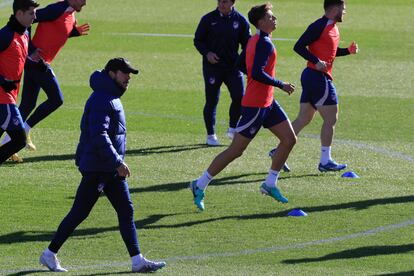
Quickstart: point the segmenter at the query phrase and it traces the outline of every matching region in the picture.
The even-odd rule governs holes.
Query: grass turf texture
[[[123,33],[152,33],[193,34],[201,16],[214,8],[215,1],[195,0],[166,1],[132,0],[112,1],[91,1],[77,17],[79,22],[90,22],[92,29],[89,36],[71,39],[52,64],[65,96],[65,104],[33,130],[33,139],[38,148],[36,152],[21,151],[26,163],[18,165],[7,163],[0,168],[0,274],[24,275],[41,273],[43,268],[38,265],[38,257],[50,240],[59,223],[71,206],[80,177],[74,164],[73,157],[79,135],[79,122],[85,101],[89,95],[88,79],[92,71],[103,67],[108,59],[117,56],[125,56],[142,71],[137,78],[133,77],[129,90],[123,98],[128,124],[128,154],[126,160],[134,173],[129,180],[142,252],[150,258],[168,260],[168,265],[161,273],[170,275],[222,275],[226,274],[263,275],[381,275],[414,271],[413,225],[362,235],[366,230],[413,221],[414,147],[413,120],[414,40],[412,36],[414,27],[409,20],[414,4],[410,1],[349,1],[345,21],[339,25],[343,48],[356,39],[361,49],[360,55],[336,59],[334,75],[341,106],[333,153],[336,160],[348,163],[350,169],[361,175],[360,179],[343,179],[336,173],[320,174],[316,168],[319,158],[318,136],[321,123],[319,117],[302,132],[289,160],[293,172],[281,175],[280,186],[291,202],[285,206],[259,194],[259,185],[266,175],[270,160],[265,156],[277,142],[266,130],[262,130],[243,156],[223,171],[210,186],[205,199],[206,209],[204,213],[196,212],[187,183],[201,173],[224,147],[208,148],[203,146],[205,136],[202,114],[204,100],[201,70],[201,58],[192,45],[192,38],[145,37],[129,35]],[[116,215],[106,198],[101,198],[87,220],[78,228],[59,253],[63,266],[68,267],[74,275],[105,275],[129,272],[129,258],[118,231]],[[296,39],[310,23],[322,14],[322,1],[285,1],[273,2],[280,26],[273,37]],[[293,41],[276,41],[279,56],[278,75],[282,80],[293,81],[299,86],[298,91],[290,97],[276,89],[276,97],[293,120],[297,115],[300,92],[300,75],[305,62],[292,51]],[[229,98],[227,90],[223,88],[217,116],[218,120],[217,132],[223,143],[228,144],[225,135]],[[290,218],[285,215],[293,208],[301,208],[310,215],[305,218]],[[7,21],[11,8],[3,5],[0,10],[1,26]],[[238,10],[245,14],[254,1],[237,1]],[[44,6],[52,1],[39,1]]]

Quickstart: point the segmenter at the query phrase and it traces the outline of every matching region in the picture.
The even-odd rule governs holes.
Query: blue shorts
[[[338,105],[338,98],[336,93],[336,89],[332,81],[328,76],[321,72],[310,68],[306,68],[301,75],[302,93],[300,100],[301,103],[310,103],[316,110],[318,106],[333,105]]]
[[[0,104],[0,128],[6,131],[13,131],[17,130],[24,129],[23,121],[18,108],[15,104]]]
[[[254,138],[262,126],[265,128],[269,128],[274,126],[284,121],[289,120],[286,114],[280,105],[274,100],[272,104],[268,107],[263,108],[249,107],[242,107],[241,113],[241,117],[236,128],[236,132],[247,138],[252,139]]]

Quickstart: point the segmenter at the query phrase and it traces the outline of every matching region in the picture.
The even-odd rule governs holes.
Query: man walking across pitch
[[[294,91],[295,85],[275,79],[275,68],[277,57],[277,52],[270,38],[271,34],[276,28],[276,19],[272,11],[272,6],[270,3],[252,7],[248,14],[249,20],[258,30],[257,34],[250,39],[246,48],[246,65],[248,81],[245,95],[243,96],[241,118],[237,126],[234,138],[230,146],[216,157],[206,171],[196,180],[189,183],[193,194],[194,202],[198,209],[204,210],[204,201],[205,191],[212,178],[220,172],[230,163],[241,155],[258,132],[262,126],[269,129],[280,141],[277,148],[278,154],[274,155],[269,173],[265,181],[260,188],[261,192],[283,203],[289,202],[280,192],[277,183],[279,172],[287,158],[296,141],[295,135],[290,122],[282,108],[274,99],[273,94],[275,86],[290,94]]]
[[[12,155],[22,149],[26,144],[26,134],[24,130],[23,121],[19,111],[16,105],[20,85],[20,81],[28,51],[30,37],[28,30],[35,18],[35,9],[40,5],[32,0],[15,0],[13,3],[13,13],[5,27],[0,30],[0,138],[5,131],[11,139],[0,148],[0,165]]]
[[[50,65],[58,53],[66,42],[68,38],[78,36],[87,35],[89,30],[89,24],[77,25],[75,17],[76,12],[80,12],[86,4],[86,0],[67,0],[54,3],[36,11],[36,18],[35,23],[38,22],[36,32],[33,37],[32,43],[34,48],[31,52],[26,62],[21,102],[19,108],[19,110],[24,121],[24,126],[27,136],[27,148],[33,150],[37,149],[30,139],[30,129],[32,128],[63,104],[63,95],[56,77]],[[36,108],[36,105],[40,89],[43,89],[48,98]],[[16,153],[12,158],[13,161],[22,162],[21,158]],[[2,144],[7,143],[10,137],[5,137]]]
[[[196,48],[203,57],[203,74],[205,86],[205,98],[206,100],[203,112],[204,119],[207,132],[207,145],[216,146],[220,144],[215,132],[216,114],[216,110],[219,100],[221,86],[224,82],[230,92],[231,102],[229,110],[229,127],[227,133],[228,138],[233,139],[237,123],[240,117],[241,101],[244,90],[244,80],[242,72],[236,66],[238,55],[239,45],[244,50],[250,35],[250,27],[246,18],[235,9],[235,0],[217,0],[217,9],[203,16],[199,24],[195,33],[194,44]]]
[[[300,101],[300,108],[298,116],[292,123],[296,136],[307,125],[311,122],[318,110],[323,120],[320,137],[321,141],[321,153],[320,162],[318,168],[320,172],[333,171],[339,171],[345,169],[348,165],[335,162],[331,156],[331,147],[335,130],[335,125],[338,118],[338,98],[336,93],[336,89],[333,83],[332,70],[335,57],[358,53],[358,45],[354,42],[347,48],[339,48],[340,36],[336,22],[343,22],[343,17],[346,12],[346,5],[345,0],[325,0],[324,5],[325,15],[311,24],[295,44],[294,49],[301,56],[308,61],[307,66],[304,70],[301,77],[301,83],[303,89]]]
[[[165,262],[153,262],[143,257],[140,251],[134,219],[134,211],[126,178],[130,176],[130,169],[124,161],[126,142],[126,132],[125,115],[120,98],[127,90],[131,74],[138,74],[138,70],[134,69],[127,60],[120,58],[115,58],[108,61],[103,71],[95,71],[90,78],[90,84],[93,92],[86,103],[81,121],[81,130],[80,139],[76,153],[76,163],[82,175],[82,179],[78,188],[73,205],[70,211],[60,224],[51,242],[40,258],[40,263],[46,266],[52,271],[63,272],[68,271],[62,267],[56,256],[57,252],[79,224],[87,217],[103,191],[117,212],[120,232],[124,242],[132,259],[132,272],[153,272],[165,266]]]

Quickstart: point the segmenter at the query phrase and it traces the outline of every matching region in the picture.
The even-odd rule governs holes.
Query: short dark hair
[[[40,6],[39,5],[35,0],[14,0],[13,5],[13,12],[15,15],[17,11],[20,10],[24,12],[28,10],[32,7],[36,8]]]
[[[345,3],[345,0],[324,0],[324,9],[325,11],[329,8],[333,6],[336,6],[341,5]]]
[[[257,28],[258,21],[264,17],[268,10],[270,10],[273,8],[272,4],[270,4],[269,2],[261,5],[259,5],[253,6],[248,13],[248,18],[250,23],[252,24]]]

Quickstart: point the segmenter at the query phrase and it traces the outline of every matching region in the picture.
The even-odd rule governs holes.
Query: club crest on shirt
[[[239,22],[238,21],[234,21],[233,23],[233,27],[234,29],[238,29],[239,27]]]
[[[209,83],[213,85],[215,82],[216,81],[214,77],[210,77],[209,79]]]
[[[254,127],[253,127],[249,129],[250,134],[252,135],[256,132],[256,128]]]

